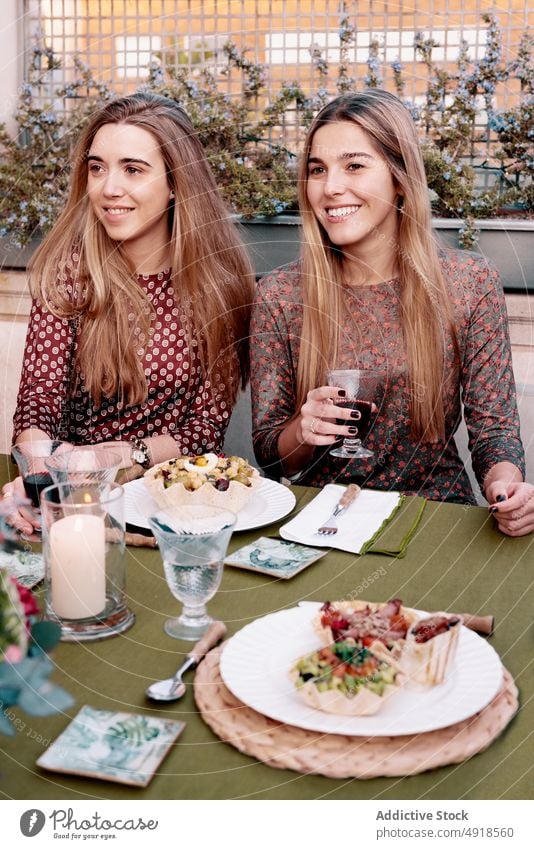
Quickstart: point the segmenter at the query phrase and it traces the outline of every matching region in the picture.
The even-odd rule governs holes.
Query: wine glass
[[[348,425],[357,427],[356,435],[344,438],[342,444],[337,446],[330,451],[331,456],[347,459],[373,458],[374,453],[362,445],[362,438],[366,437],[370,424],[373,401],[383,377],[380,371],[369,369],[334,369],[327,372],[327,385],[345,390],[345,395],[334,399],[334,405],[352,410],[354,415],[350,420],[342,419],[336,419],[337,425]]]
[[[225,509],[202,504],[171,507],[160,511],[148,518],[149,524],[157,540],[163,560],[165,576],[170,589],[175,598],[183,603],[183,610],[179,617],[168,619],[163,628],[167,634],[176,639],[196,641],[203,635],[214,620],[206,612],[206,604],[215,594],[221,582],[223,570],[223,560],[237,518],[235,514]]]
[[[53,480],[46,466],[46,461],[57,449],[62,443],[58,440],[35,440],[31,439],[13,445],[10,453],[17,464],[26,494],[31,500],[35,508],[39,508],[40,494],[44,489],[52,484]]]

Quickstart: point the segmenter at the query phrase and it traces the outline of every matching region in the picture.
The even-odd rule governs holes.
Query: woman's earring
[[[170,193],[169,197],[170,199],[174,199],[175,197],[174,191],[171,190]]]

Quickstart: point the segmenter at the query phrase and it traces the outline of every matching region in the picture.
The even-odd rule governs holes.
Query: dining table
[[[513,538],[501,534],[487,508],[429,501],[403,558],[374,553],[355,555],[328,547],[327,554],[288,580],[225,565],[221,586],[207,606],[211,615],[227,624],[228,638],[259,617],[294,607],[304,601],[320,601],[359,597],[376,602],[400,597],[405,605],[424,611],[452,611],[494,616],[494,632],[486,638],[511,674],[519,690],[519,709],[505,729],[486,749],[461,762],[407,776],[337,779],[270,766],[222,741],[204,721],[194,701],[193,672],[186,674],[187,692],[178,702],[150,702],[144,694],[151,681],[171,677],[192,645],[165,635],[164,620],[178,612],[178,602],[173,598],[165,580],[160,552],[155,548],[127,547],[127,595],[136,623],[123,634],[92,642],[60,642],[51,654],[54,666],[51,680],[68,691],[75,701],[70,709],[43,717],[31,716],[13,708],[15,735],[0,735],[0,795],[5,799],[63,800],[250,799],[255,800],[314,799],[432,800],[527,799],[532,789],[532,749],[529,743],[534,725],[532,674],[532,590],[534,571],[534,535]],[[140,787],[44,770],[35,763],[84,705],[103,710],[122,711],[185,722],[185,728],[160,764],[148,786]],[[262,536],[276,537],[280,527],[318,493],[310,487],[292,486],[297,501],[291,514],[265,526],[233,533],[229,553]],[[0,484],[16,474],[8,456],[0,458]]]

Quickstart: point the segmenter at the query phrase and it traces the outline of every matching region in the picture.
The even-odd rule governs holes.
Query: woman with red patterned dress
[[[88,122],[74,151],[70,192],[64,212],[33,258],[30,270],[32,305],[14,423],[14,441],[59,439],[73,445],[114,442],[126,467],[137,459],[139,474],[151,465],[181,455],[220,450],[239,386],[247,381],[249,316],[254,283],[250,262],[220,196],[205,155],[187,115],[173,100],[152,94],[140,93],[110,102]],[[28,520],[18,514],[18,526],[29,533]],[[14,492],[12,483],[4,487],[4,497]]]

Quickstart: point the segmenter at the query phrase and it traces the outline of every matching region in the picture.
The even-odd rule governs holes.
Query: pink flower
[[[5,650],[3,659],[9,663],[13,664],[18,662],[22,660],[24,656],[20,646],[16,645],[9,645]]]
[[[31,617],[37,615],[39,612],[39,607],[34,596],[30,590],[22,586],[16,581],[15,581],[19,597],[24,609],[24,613],[27,620]]]
[[[28,647],[30,624],[25,612],[24,604],[19,595],[19,586],[16,581],[12,579],[5,568],[0,568],[0,664],[4,658],[11,663],[17,662],[25,657]],[[34,608],[27,599],[28,609]]]

